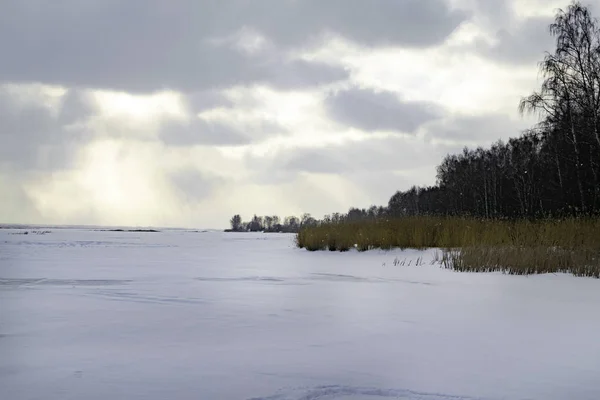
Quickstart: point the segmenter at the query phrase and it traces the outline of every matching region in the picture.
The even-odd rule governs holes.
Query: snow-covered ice
[[[0,398],[8,400],[205,399],[337,400],[412,399],[436,400],[481,399],[600,399],[600,280],[560,275],[520,276],[456,273],[430,265],[435,251],[311,252],[294,248],[293,235],[228,233],[169,230],[158,233],[106,232],[81,229],[54,229],[47,235],[13,235],[17,230],[0,229]],[[411,262],[410,266],[393,265],[394,258]],[[414,266],[419,256],[423,265]]]

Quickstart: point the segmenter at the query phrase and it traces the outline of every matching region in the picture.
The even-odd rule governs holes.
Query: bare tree
[[[518,108],[521,113],[529,112],[538,114],[542,119],[538,127],[547,136],[546,141],[554,143],[549,149],[554,150],[554,166],[561,181],[561,189],[565,190],[563,178],[565,174],[571,172],[576,186],[580,211],[584,213],[597,209],[599,200],[600,134],[598,125],[600,114],[600,31],[597,19],[593,18],[587,8],[576,0],[565,10],[558,10],[555,20],[549,27],[550,32],[556,39],[556,49],[554,53],[547,53],[540,65],[540,70],[544,79],[540,90],[521,100]]]

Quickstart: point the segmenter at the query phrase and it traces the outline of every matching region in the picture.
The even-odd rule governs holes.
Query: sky
[[[386,205],[394,191],[435,183],[436,167],[446,154],[518,136],[537,120],[520,116],[517,110],[519,100],[540,86],[537,64],[554,45],[547,29],[557,8],[569,6],[565,0],[141,0],[0,0],[0,55],[0,223],[14,223],[225,228],[234,213],[248,220],[254,214],[287,216],[308,213],[318,217],[354,206]],[[600,0],[589,1],[593,14]]]

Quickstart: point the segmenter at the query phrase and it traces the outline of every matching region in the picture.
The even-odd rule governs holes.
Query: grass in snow
[[[444,266],[459,271],[500,271],[511,274],[523,274],[568,272],[578,276],[589,276],[600,277],[600,219],[565,219],[559,220],[517,221],[446,217],[406,217],[397,219],[334,223],[327,223],[301,229],[296,238],[297,245],[310,251],[328,250],[333,251],[346,251],[353,248],[363,251],[374,249],[411,248],[421,249],[430,248],[443,248],[441,260]]]

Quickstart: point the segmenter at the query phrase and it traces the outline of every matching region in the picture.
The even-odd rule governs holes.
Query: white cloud
[[[406,100],[436,103],[452,112],[487,112],[491,109],[507,109],[516,105],[523,93],[534,88],[537,77],[537,68],[535,64],[519,67],[508,68],[464,49],[457,50],[453,44],[425,50],[392,48],[375,50],[362,48],[343,41],[336,40],[305,55],[305,57],[343,66],[350,69],[353,81],[361,87],[401,93]]]
[[[172,118],[187,118],[188,111],[185,102],[185,98],[179,93],[171,91],[156,92],[148,95],[135,95],[124,92],[117,92],[101,90],[94,90],[90,92],[90,96],[95,103],[99,114],[104,117],[129,118],[139,121],[154,120],[165,117]]]

